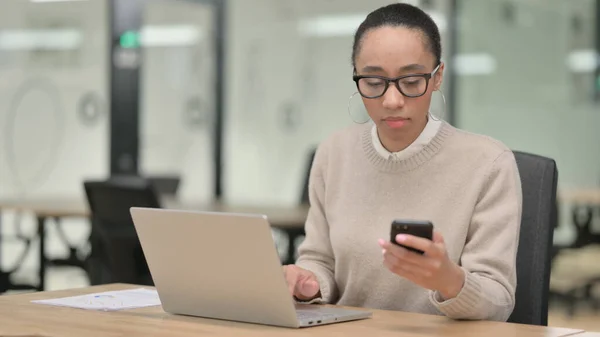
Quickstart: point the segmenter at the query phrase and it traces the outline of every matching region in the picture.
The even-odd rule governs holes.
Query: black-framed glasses
[[[384,95],[387,91],[389,87],[389,84],[393,82],[400,93],[407,97],[415,98],[424,95],[428,89],[429,81],[436,73],[439,70],[440,64],[430,73],[422,74],[413,74],[405,75],[395,78],[389,78],[381,76],[371,75],[354,75],[353,78],[361,95],[366,98],[378,98]]]

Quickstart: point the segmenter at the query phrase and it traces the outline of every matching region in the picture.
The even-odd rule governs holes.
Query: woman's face
[[[355,61],[357,75],[375,75],[393,78],[410,74],[424,74],[431,73],[437,66],[435,57],[425,43],[426,37],[419,31],[401,27],[380,27],[369,31],[363,36],[361,45]],[[442,81],[444,67],[443,63],[428,84],[425,94],[419,97],[410,98],[401,94],[395,85],[391,83],[384,95],[378,98],[368,98],[362,97],[363,102],[370,117],[377,126],[380,137],[392,141],[406,140],[408,138],[416,139],[425,126],[430,105],[432,92],[439,89]],[[420,90],[413,78],[405,80],[402,87],[415,92]],[[362,82],[369,86],[373,91],[377,91],[380,84],[376,80],[368,82]]]

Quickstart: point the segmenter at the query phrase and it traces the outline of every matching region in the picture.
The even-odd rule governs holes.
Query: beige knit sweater
[[[306,237],[299,249],[299,258],[296,264],[315,273],[319,281],[322,297],[315,302],[443,315],[457,319],[480,319],[506,321],[513,309],[516,284],[516,259],[522,202],[520,179],[512,151],[499,142],[487,137],[459,130],[444,122],[437,134],[427,146],[409,158],[398,161],[386,160],[376,152],[372,141],[370,125],[353,126],[336,133],[321,144],[317,152],[311,172],[309,191],[311,206],[306,225]],[[443,302],[437,293],[423,288],[390,272],[384,265],[378,238],[389,239],[391,221],[398,218],[430,220],[444,238],[450,258],[461,266],[466,275],[465,284],[457,297]]]

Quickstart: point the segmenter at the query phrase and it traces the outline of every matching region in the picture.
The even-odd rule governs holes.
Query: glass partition
[[[71,1],[1,0],[0,6],[0,200],[16,200],[33,199],[53,202],[64,199],[84,200],[83,179],[102,179],[109,174],[109,61],[109,30],[108,2],[104,0]],[[18,234],[35,239],[37,224],[34,214],[15,212],[3,212],[0,216],[1,227],[0,232],[0,270],[7,271],[18,265],[25,248],[24,243],[13,238]],[[60,271],[53,269],[47,272],[47,289],[52,290],[88,285],[83,269],[73,268]],[[13,278],[14,282],[36,284],[39,252],[38,240],[33,239],[31,248]],[[64,219],[61,223],[68,241],[78,246],[86,241],[89,231],[88,219]],[[69,251],[55,227],[48,224],[45,250],[50,258],[67,256]]]
[[[211,5],[197,1],[185,1],[162,1],[150,2],[145,8],[140,36],[143,50],[143,66],[141,71],[140,100],[140,173],[147,176],[178,176],[181,180],[178,195],[182,198],[197,201],[206,201],[212,199],[215,175],[214,170],[214,145],[216,50],[214,44],[214,33],[215,8]]]
[[[499,139],[512,148],[554,158],[559,168],[559,190],[597,187],[600,182],[600,152],[595,145],[600,144],[600,105],[594,101],[594,71],[596,67],[595,38],[596,21],[594,0],[563,1],[553,0],[540,2],[494,0],[488,1],[460,0],[458,10],[459,17],[457,54],[457,125],[468,130],[486,134]],[[555,237],[559,241],[570,240],[574,234],[569,225],[560,227]],[[571,212],[562,204],[562,222],[571,222]]]
[[[311,151],[326,137],[336,130],[353,123],[347,111],[349,97],[357,90],[352,79],[351,54],[353,34],[369,12],[391,2],[380,0],[375,1],[343,0],[324,1],[318,0],[228,0],[226,104],[224,139],[224,182],[225,198],[230,202],[247,204],[294,205],[300,202]],[[410,1],[426,8],[442,28],[444,46],[446,46],[447,27],[446,20],[448,1]],[[358,122],[366,117],[359,97],[355,97],[351,105],[351,113]],[[435,100],[433,109],[442,114],[443,106],[439,97]]]
[[[0,103],[0,198],[69,197],[83,197],[82,179],[104,177],[108,172],[109,165],[108,66],[108,54],[107,3],[103,0],[71,2],[51,2],[12,0],[2,0],[0,4]]]

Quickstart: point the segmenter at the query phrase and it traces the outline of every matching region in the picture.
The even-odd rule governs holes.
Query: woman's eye
[[[421,81],[421,79],[417,78],[415,79],[406,79],[401,82],[401,85],[406,86],[416,86],[420,85]]]
[[[367,81],[367,84],[372,87],[376,87],[384,85],[382,81]]]

